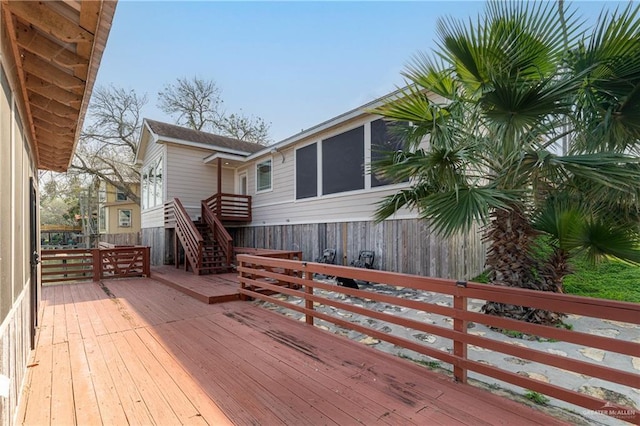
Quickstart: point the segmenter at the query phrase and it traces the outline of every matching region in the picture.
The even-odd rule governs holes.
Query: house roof
[[[46,1],[39,2],[3,0],[0,4],[2,20],[2,37],[8,37],[10,49],[6,53],[16,65],[15,69],[7,70],[15,75],[17,82],[16,90],[25,101],[25,130],[34,144],[38,168],[64,172],[69,166],[77,142],[115,10],[116,2],[112,0],[60,2]]]
[[[247,154],[251,154],[266,148],[262,145],[232,138],[187,128],[176,125],[166,123],[148,119],[144,119],[151,131],[161,139],[168,138],[175,142],[183,141],[209,145],[214,149],[218,148],[227,151],[242,152]]]

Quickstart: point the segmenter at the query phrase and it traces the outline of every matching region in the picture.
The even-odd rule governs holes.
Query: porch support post
[[[219,157],[217,160],[217,193],[218,195],[222,193],[222,159]]]

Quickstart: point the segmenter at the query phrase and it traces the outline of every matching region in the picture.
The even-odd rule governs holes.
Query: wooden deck
[[[237,301],[209,306],[152,279],[124,279],[93,283],[59,285],[43,288],[42,319],[37,346],[30,365],[18,423],[30,425],[51,424],[73,425],[102,424],[311,424],[412,424],[429,425],[446,424],[491,425],[560,424],[557,420],[533,409],[473,387],[454,383],[448,378],[406,361],[245,302]]]
[[[187,272],[169,265],[157,266],[152,268],[152,278],[198,300],[207,304],[222,303],[239,299],[237,273],[214,274],[208,275],[196,275],[191,272]]]

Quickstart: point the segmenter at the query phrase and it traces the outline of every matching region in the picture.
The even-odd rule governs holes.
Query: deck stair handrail
[[[209,227],[213,231],[214,240],[217,242],[225,257],[225,263],[228,267],[232,264],[234,253],[233,244],[233,240],[232,238],[214,212],[210,209],[209,204],[205,201],[201,202],[202,219]]]
[[[250,222],[252,219],[252,215],[251,196],[246,195],[223,193],[217,193],[202,201],[208,206],[208,207],[222,222],[227,221],[235,221]]]
[[[203,249],[204,245],[204,240],[202,236],[191,219],[186,210],[178,198],[175,198],[173,204],[174,208],[173,211],[176,223],[176,235],[183,247],[185,252],[185,269],[187,266],[187,260],[191,265],[195,274],[199,274],[199,271],[202,266]],[[179,260],[176,257],[176,262]]]
[[[575,390],[560,383],[551,383],[534,377],[524,376],[504,366],[484,363],[468,356],[467,349],[471,344],[476,349],[480,348],[621,385],[637,389],[640,375],[630,369],[587,362],[582,359],[523,345],[511,344],[468,330],[469,323],[518,332],[549,341],[560,341],[633,357],[640,353],[640,343],[573,330],[536,324],[484,314],[468,306],[472,300],[500,302],[624,323],[631,327],[640,326],[640,304],[606,300],[555,293],[419,276],[310,262],[304,262],[243,254],[238,254],[238,267],[241,298],[253,298],[269,302],[303,314],[308,324],[313,325],[316,318],[419,353],[452,365],[455,379],[465,384],[467,380],[467,372],[471,371],[583,407],[592,415],[606,415],[640,425],[640,411],[621,402],[614,403]],[[415,290],[417,296],[423,292],[437,293],[452,300],[448,306],[379,291],[374,286],[370,289],[354,289],[314,280],[314,274],[344,277],[392,287]],[[361,318],[350,320],[353,313],[380,322],[452,340],[452,352],[443,351],[408,338],[367,325]],[[450,322],[432,322],[406,317],[406,310],[449,317]],[[365,306],[330,296],[335,293],[385,304],[383,310],[373,308],[375,304]],[[292,300],[270,296],[275,293],[293,296]],[[286,274],[287,270],[297,270],[298,274]]]

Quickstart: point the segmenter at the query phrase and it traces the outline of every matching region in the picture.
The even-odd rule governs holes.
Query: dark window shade
[[[296,150],[296,199],[302,199],[317,196],[317,144],[315,143]]]
[[[322,170],[323,174],[322,181],[323,194],[329,194],[360,189],[364,189],[364,127],[357,128],[322,141]]]
[[[371,163],[373,164],[377,161],[382,159],[390,152],[395,152],[403,149],[403,142],[397,134],[400,129],[395,126],[406,126],[406,123],[395,123],[389,126],[382,118],[371,122]],[[371,171],[371,187],[376,187],[390,184],[394,182],[376,173],[375,167],[372,164]]]

